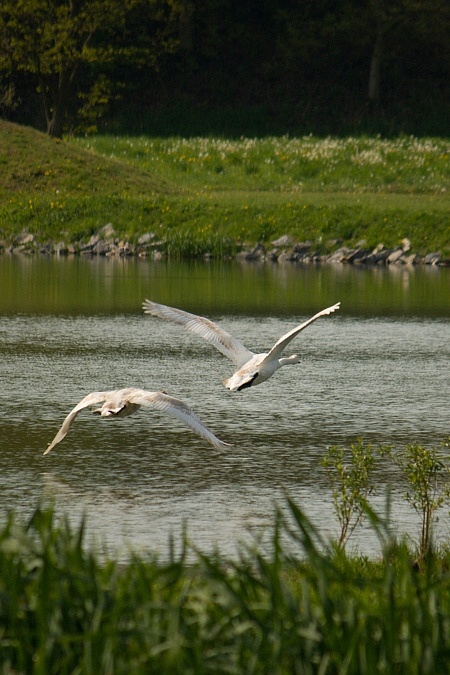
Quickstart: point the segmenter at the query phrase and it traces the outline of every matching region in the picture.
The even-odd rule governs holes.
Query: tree
[[[406,479],[408,488],[406,494],[406,498],[420,517],[421,527],[419,545],[419,560],[423,561],[432,549],[433,539],[433,528],[436,518],[436,511],[449,501],[450,493],[450,464],[445,456],[434,448],[427,448],[417,444],[411,444],[402,449],[395,452],[389,447],[382,448],[382,454],[391,458],[401,470]],[[448,447],[450,443],[443,444]]]
[[[2,0],[0,7],[0,72],[8,73],[10,80],[14,78],[14,73],[24,72],[30,75],[36,86],[42,101],[48,133],[59,138],[62,134],[68,111],[74,106],[81,87],[82,77],[89,70],[88,86],[95,85],[101,76],[99,66],[110,63],[126,53],[126,59],[132,59],[132,45],[121,45],[117,53],[114,48],[119,36],[123,40],[128,16],[143,10],[147,18],[150,7],[154,21],[164,23],[167,18],[166,8],[170,12],[178,11],[171,0]],[[147,48],[155,49],[155,41],[149,26]]]
[[[367,499],[374,490],[373,473],[375,462],[372,445],[360,440],[349,448],[333,446],[327,448],[327,454],[323,459],[321,463],[325,469],[332,491],[333,504],[341,528],[338,545],[343,549],[353,533],[363,520]]]

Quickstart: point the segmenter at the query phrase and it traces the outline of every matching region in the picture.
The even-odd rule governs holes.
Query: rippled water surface
[[[237,542],[262,533],[271,525],[275,502],[282,504],[286,490],[327,535],[337,533],[328,485],[320,462],[329,444],[348,444],[361,437],[368,441],[398,445],[414,442],[438,446],[449,434],[450,275],[448,270],[363,270],[346,267],[246,266],[235,264],[156,264],[148,261],[46,260],[1,256],[0,261],[0,428],[1,432],[0,485],[3,513],[12,507],[26,517],[42,497],[54,499],[57,510],[76,518],[86,513],[90,538],[124,552],[128,547],[165,553],[170,534],[177,537],[186,521],[190,540],[206,551],[217,545],[226,554],[234,553]],[[255,351],[265,351],[284,333],[319,310],[341,300],[342,310],[317,321],[293,341],[286,353],[301,353],[301,364],[284,368],[265,384],[233,395],[220,382],[233,372],[233,364],[197,336],[143,314],[139,305],[145,297],[209,316]],[[129,386],[165,391],[189,403],[217,436],[234,445],[225,452],[217,451],[169,416],[144,409],[123,420],[102,420],[83,410],[64,441],[47,456],[42,454],[71,408],[88,392]],[[417,523],[394,481],[393,519],[401,530],[416,536]],[[393,468],[385,465],[378,472],[379,493],[375,500],[381,509]],[[363,550],[373,550],[372,536],[363,530],[354,541]],[[440,533],[449,534],[447,512],[440,516]]]

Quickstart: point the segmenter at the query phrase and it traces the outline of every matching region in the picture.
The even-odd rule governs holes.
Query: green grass
[[[3,169],[0,190],[0,238],[12,239],[23,231],[34,233],[39,241],[84,241],[99,228],[111,221],[118,236],[135,241],[143,232],[154,232],[170,255],[200,255],[209,251],[217,256],[232,254],[244,244],[265,243],[287,233],[299,241],[311,240],[318,251],[326,253],[341,244],[352,246],[364,239],[368,248],[380,243],[393,248],[405,237],[410,238],[414,252],[423,253],[440,250],[445,257],[450,255],[448,221],[450,174],[448,167],[450,144],[444,139],[420,139],[409,137],[387,140],[379,138],[300,138],[278,137],[232,140],[213,138],[167,138],[97,136],[57,142],[31,129],[0,122],[0,165]]]
[[[450,157],[450,144],[445,139],[419,139],[412,137],[403,137],[396,140],[348,137],[344,139],[310,137],[292,138],[287,136],[233,140],[216,138],[168,138],[94,136],[75,139],[77,145],[129,163],[173,181],[181,181],[192,190],[223,190],[299,192],[399,193],[440,194],[450,187],[448,164]]]
[[[71,527],[67,520],[57,521],[50,508],[38,508],[28,523],[20,524],[12,514],[0,532],[0,662],[3,673],[65,674],[135,673],[182,674],[326,674],[371,675],[375,673],[433,674],[447,672],[450,643],[450,587],[448,575],[449,555],[445,552],[418,570],[406,545],[391,540],[384,525],[374,518],[373,527],[378,531],[383,555],[374,561],[361,557],[351,557],[324,542],[292,500],[288,500],[289,518],[275,515],[270,552],[256,547],[241,550],[238,559],[226,560],[217,555],[193,553],[185,539],[180,552],[165,562],[133,555],[125,566],[84,547],[84,526]]]

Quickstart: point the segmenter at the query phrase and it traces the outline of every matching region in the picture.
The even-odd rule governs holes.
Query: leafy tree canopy
[[[75,104],[82,85],[91,86],[97,93],[101,66],[122,58],[126,60],[141,59],[144,51],[147,64],[154,66],[160,53],[167,49],[174,49],[175,41],[170,39],[171,17],[177,14],[177,6],[169,0],[2,0],[0,7],[0,70],[14,81],[14,73],[27,73],[34,81],[43,104],[48,134],[61,137],[68,112]],[[134,37],[127,44],[127,22],[135,20],[137,15],[143,19],[140,40],[136,45]]]

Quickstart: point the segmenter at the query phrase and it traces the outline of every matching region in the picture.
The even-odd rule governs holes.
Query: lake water
[[[41,499],[53,499],[57,513],[67,513],[75,520],[86,513],[89,538],[124,557],[128,548],[166,555],[171,534],[177,540],[185,522],[191,542],[208,552],[216,546],[227,555],[235,554],[237,542],[265,536],[272,522],[275,502],[283,506],[286,490],[326,536],[338,534],[329,488],[321,461],[329,444],[347,445],[358,439],[397,446],[414,442],[437,447],[450,435],[450,270],[431,268],[357,268],[339,265],[316,267],[264,264],[151,262],[147,260],[63,259],[2,255],[0,259],[0,485],[2,513],[12,508],[27,518]],[[220,382],[233,372],[233,364],[207,343],[180,328],[142,314],[141,303],[145,297],[204,315],[218,322],[254,351],[267,351],[280,336],[321,309],[341,300],[341,310],[312,324],[293,341],[286,352],[303,356],[299,365],[283,368],[264,384],[232,395]],[[44,458],[43,452],[70,410],[88,392],[129,386],[166,391],[190,404],[214,433],[234,446],[219,452],[170,417],[144,409],[123,420],[104,420],[82,411],[63,442]],[[388,485],[393,489],[392,521],[397,530],[416,538],[418,524],[392,466],[385,464],[376,471],[379,490],[372,503],[382,510]],[[373,534],[362,528],[352,544],[364,553],[378,550]],[[438,535],[450,535],[448,509],[441,510]]]

